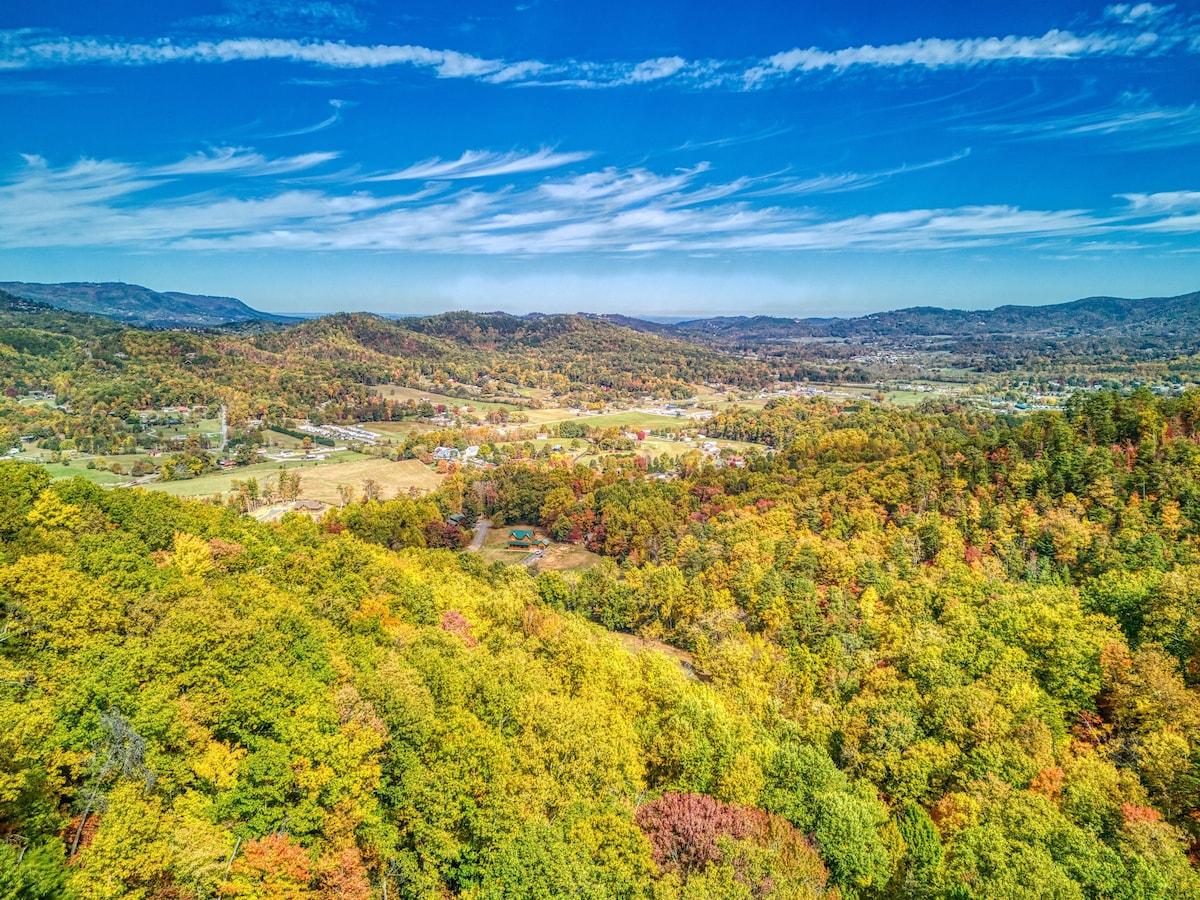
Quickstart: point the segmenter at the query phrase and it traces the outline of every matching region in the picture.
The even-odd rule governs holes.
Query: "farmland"
[[[299,460],[256,464],[187,480],[149,483],[147,487],[182,497],[208,497],[229,492],[235,482],[256,478],[263,487],[283,469],[300,475],[301,483],[299,497],[334,504],[340,501],[339,485],[344,485],[361,494],[366,479],[372,479],[387,498],[414,489],[420,493],[432,491],[441,483],[441,477],[416,460],[396,462],[349,452],[337,454],[328,461]]]

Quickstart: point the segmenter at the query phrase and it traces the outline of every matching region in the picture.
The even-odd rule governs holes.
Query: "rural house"
[[[543,538],[537,538],[532,530],[524,529],[513,529],[510,533],[507,546],[513,549],[538,549],[550,546],[550,540]]]

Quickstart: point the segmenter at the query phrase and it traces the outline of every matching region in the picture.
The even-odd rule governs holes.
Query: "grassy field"
[[[335,504],[340,503],[339,485],[347,485],[360,495],[366,478],[376,480],[386,500],[413,487],[422,494],[431,491],[440,485],[442,478],[418,461],[412,460],[396,462],[345,452],[325,461],[302,460],[262,463],[184,481],[152,483],[148,487],[183,497],[206,497],[229,492],[234,480],[243,481],[254,477],[263,488],[283,469],[298,471],[301,479],[300,497]]]
[[[303,460],[289,460],[285,462],[268,461],[207,474],[194,479],[161,482],[157,481],[146,485],[149,489],[160,490],[181,497],[210,497],[216,494],[224,494],[231,490],[233,481],[245,481],[253,477],[263,489],[275,478],[280,470],[299,470],[304,484],[319,467],[331,467],[348,461],[371,460],[372,458],[348,452],[344,452],[327,461]]]
[[[899,389],[889,390],[884,393],[886,402],[901,406],[915,406],[927,400],[935,400],[950,397],[957,398],[965,392],[966,388],[965,384],[950,382],[928,381],[923,380],[910,383],[919,388],[928,388],[928,390],[909,390]]]
[[[728,391],[719,391],[705,385],[695,385],[696,398],[699,403],[709,403],[726,399]]]
[[[86,463],[74,461],[70,465],[54,464],[46,464],[45,468],[53,479],[68,478],[79,476],[98,484],[113,484],[124,483],[130,481],[130,476],[114,474],[106,468],[86,469]]]
[[[646,440],[638,443],[637,449],[638,453],[647,453],[656,458],[665,453],[674,459],[693,449],[685,442],[672,441],[650,438]]]
[[[513,406],[509,404],[457,400],[453,398],[440,398],[436,395],[405,388],[396,389],[426,397],[432,402],[445,402],[459,405],[468,404],[475,407],[479,413],[485,413],[490,409],[505,408],[515,413],[519,412],[528,419],[527,423],[505,423],[504,428],[535,428],[567,421],[579,421],[590,427],[606,428],[611,426],[647,429],[670,426],[684,426],[695,423],[685,417],[662,416],[650,413],[625,412],[611,413],[594,416],[579,416],[570,409],[563,407],[549,407],[541,409],[530,409]],[[367,422],[361,424],[364,428],[393,435],[432,427],[421,423],[401,422],[395,423]]]
[[[277,447],[288,449],[296,449],[303,446],[303,440],[283,433],[268,429],[263,432],[263,439],[270,445]]]
[[[773,398],[759,398],[758,396],[748,399],[741,399],[730,401],[723,399],[712,401],[711,405],[715,406],[718,411],[725,411],[735,407],[747,409],[760,409],[765,407]]]
[[[114,474],[109,467],[114,463],[120,464],[127,472],[137,460],[150,461],[146,454],[128,454],[93,457],[89,456],[71,459],[69,464],[51,464],[47,462],[52,453],[48,450],[35,450],[28,453],[23,453],[17,458],[26,461],[43,463],[52,479],[80,477],[99,484],[116,484],[128,482],[132,476],[125,474]],[[86,464],[92,461],[97,462],[97,468],[89,469]]]
[[[160,439],[165,440],[172,436],[196,434],[202,435],[209,434],[219,434],[221,430],[221,423],[219,419],[194,419],[179,426],[154,425],[150,426]]]
[[[915,406],[926,400],[935,399],[942,395],[938,393],[914,391],[888,391],[884,394],[886,402],[899,406]]]
[[[521,411],[528,417],[530,426],[540,426],[550,423],[554,423],[575,418],[575,414],[570,409],[562,407],[549,407],[541,409],[525,409]]]
[[[357,495],[361,496],[363,485],[367,478],[375,480],[381,488],[383,499],[390,499],[398,494],[406,494],[412,487],[422,494],[435,490],[442,483],[442,477],[417,460],[392,461],[369,458],[356,461],[321,466],[303,474],[300,494],[302,498],[319,500],[331,504],[338,504],[340,500],[338,485],[345,485],[354,489]]]
[[[558,410],[567,413],[556,418],[546,420],[546,422],[578,421],[590,428],[617,427],[635,429],[648,429],[664,427],[693,427],[697,424],[685,417],[664,416],[652,413],[630,412],[611,413],[593,416],[575,416],[568,411]],[[534,411],[550,413],[550,410]]]
[[[362,422],[359,427],[384,435],[384,439],[396,440],[405,438],[411,434],[438,430],[437,427],[425,422],[409,421],[377,422]]]
[[[483,413],[498,409],[506,409],[513,411],[523,409],[518,403],[471,398],[467,399],[440,394],[425,390],[394,385],[385,385],[378,388],[380,396],[391,399],[404,400],[412,399],[417,401],[426,400],[435,405],[440,404],[453,407],[470,406]]]

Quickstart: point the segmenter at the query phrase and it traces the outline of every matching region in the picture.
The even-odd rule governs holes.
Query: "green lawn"
[[[928,399],[933,399],[941,395],[936,393],[909,391],[901,391],[889,391],[885,393],[885,399],[890,403],[900,406],[915,406]]]
[[[152,429],[163,441],[171,436],[197,434],[219,434],[221,430],[221,423],[219,419],[196,419],[177,426],[150,425],[148,429]]]
[[[665,427],[696,427],[697,423],[685,417],[665,416],[651,413],[629,412],[621,412],[590,416],[578,416],[568,415],[552,420],[554,423],[565,421],[577,421],[591,428],[623,427],[633,429],[649,429]]]
[[[278,447],[288,449],[296,449],[303,446],[303,441],[291,435],[284,434],[270,429],[263,431],[263,438],[268,444],[272,444]]]
[[[131,478],[127,471],[138,461],[152,461],[144,454],[117,454],[100,457],[71,458],[67,463],[47,463],[52,453],[45,450],[34,450],[16,457],[27,462],[41,462],[53,479],[81,477],[98,484],[116,484],[128,482]],[[109,467],[114,463],[118,463],[126,470],[126,474],[114,474]],[[88,468],[88,462],[96,462],[96,468]]]
[[[71,478],[79,476],[98,484],[115,484],[129,482],[130,476],[126,475],[117,475],[106,469],[88,469],[85,463],[74,461],[70,465],[56,464],[46,464],[45,468],[53,479]]]
[[[711,404],[716,407],[718,411],[726,411],[735,407],[747,409],[760,409],[765,407],[770,400],[775,398],[764,399],[756,397],[753,398],[730,401],[725,400],[717,401]]]

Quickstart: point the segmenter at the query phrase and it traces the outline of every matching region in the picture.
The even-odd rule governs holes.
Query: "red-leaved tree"
[[[718,838],[727,837],[738,840],[759,836],[767,829],[767,815],[760,810],[726,804],[704,794],[666,793],[657,799],[640,807],[636,815],[636,822],[650,841],[655,862],[664,870],[678,870],[684,877],[721,858],[717,842]]]

